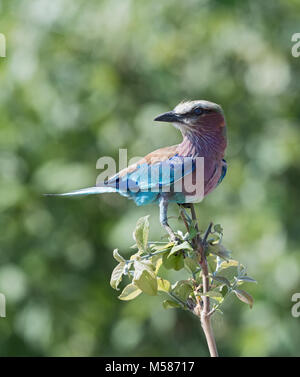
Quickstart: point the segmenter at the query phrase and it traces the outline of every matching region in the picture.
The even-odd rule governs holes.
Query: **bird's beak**
[[[158,116],[153,120],[156,121],[165,122],[169,122],[171,123],[175,122],[177,123],[182,122],[181,117],[173,111],[169,111],[169,112],[164,113]]]

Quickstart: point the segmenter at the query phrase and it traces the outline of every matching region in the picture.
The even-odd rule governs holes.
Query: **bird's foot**
[[[169,236],[170,241],[176,243],[174,244],[178,244],[181,240],[180,239],[171,228],[168,224],[162,224],[162,225],[167,232]]]
[[[172,231],[174,230],[169,229],[168,232],[170,237],[170,241],[173,242],[174,242],[175,246],[176,245],[182,242],[181,238]]]
[[[180,243],[181,243],[181,239],[177,236],[175,235],[170,237],[171,241],[172,242],[176,245]]]

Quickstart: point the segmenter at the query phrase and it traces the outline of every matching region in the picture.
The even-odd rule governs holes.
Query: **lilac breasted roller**
[[[188,204],[199,200],[198,189],[191,192],[185,190],[185,184],[189,179],[197,184],[197,178],[200,174],[195,163],[198,157],[202,157],[204,162],[201,174],[202,178],[199,182],[203,187],[200,191],[203,197],[211,192],[223,179],[226,173],[227,166],[224,156],[227,143],[226,136],[226,125],[222,107],[214,103],[202,100],[180,102],[173,110],[157,116],[153,121],[167,122],[171,123],[181,131],[183,139],[180,144],[166,147],[153,151],[136,163],[122,170],[104,182],[92,187],[56,195],[65,196],[73,196],[93,194],[100,194],[110,192],[116,192],[130,199],[134,200],[137,205],[144,205],[155,202],[159,204],[160,212],[160,222],[167,231],[172,239],[176,238],[168,223],[167,212],[169,202],[175,202],[179,204]],[[173,188],[181,182],[182,191]]]

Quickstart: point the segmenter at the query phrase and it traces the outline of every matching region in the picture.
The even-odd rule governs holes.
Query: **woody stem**
[[[197,312],[199,317],[204,334],[205,335],[211,357],[217,357],[218,353],[214,336],[211,324],[210,301],[209,297],[205,295],[210,289],[210,284],[208,268],[207,260],[205,252],[206,242],[211,230],[213,224],[210,223],[202,239],[199,233],[194,240],[195,250],[197,250],[199,260],[199,264],[201,267],[202,274],[203,296],[202,295],[203,304],[199,307]],[[194,225],[198,233],[198,224],[195,209],[193,204],[190,204],[191,214]],[[184,219],[184,214],[182,211],[181,215]],[[187,226],[187,224],[184,220],[185,225]],[[186,228],[189,232],[189,227]]]

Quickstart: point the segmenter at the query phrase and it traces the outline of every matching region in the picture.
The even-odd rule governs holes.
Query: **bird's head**
[[[179,103],[173,110],[162,114],[156,117],[153,121],[170,122],[184,134],[195,131],[203,131],[207,132],[212,131],[224,131],[225,125],[225,120],[223,111],[220,105],[215,103],[203,100],[197,100],[193,101],[187,101]]]

